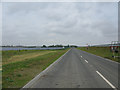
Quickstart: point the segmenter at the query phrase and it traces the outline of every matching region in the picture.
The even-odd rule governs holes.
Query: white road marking
[[[82,57],[82,56],[81,55],[81,57]]]
[[[115,90],[117,90],[116,87],[111,84],[100,72],[96,71],[108,84]]]
[[[88,63],[88,61],[86,59],[85,61]]]
[[[99,56],[98,56],[94,54],[83,51],[84,52],[92,55],[103,59],[108,61],[111,62],[118,64],[119,64],[119,63],[106,58]]]

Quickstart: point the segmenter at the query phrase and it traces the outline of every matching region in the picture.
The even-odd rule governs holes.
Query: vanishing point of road
[[[88,53],[84,51],[79,50],[75,48],[72,48],[58,60],[48,68],[39,75],[26,85],[25,84],[24,88],[113,88],[114,90],[118,90],[115,88],[118,88],[118,63],[101,57]]]

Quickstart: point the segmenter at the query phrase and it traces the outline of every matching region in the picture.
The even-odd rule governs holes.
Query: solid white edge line
[[[88,63],[88,61],[86,60],[84,61]]]
[[[116,87],[111,84],[100,72],[96,71],[108,84],[115,90],[117,90]]]
[[[68,50],[68,51],[59,58],[49,66],[44,70],[41,72],[39,73],[41,74],[39,74],[30,81],[24,86],[20,89],[26,88],[30,88],[30,86],[32,86],[38,78],[39,78],[49,69],[55,64],[61,60],[63,56],[65,56],[71,49]]]

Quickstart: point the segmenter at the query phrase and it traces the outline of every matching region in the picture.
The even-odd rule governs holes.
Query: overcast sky
[[[61,44],[66,45],[70,44],[79,45],[94,44],[102,44],[111,43],[111,41],[119,40],[118,39],[118,6],[117,2],[106,3],[104,2],[100,3],[100,2],[96,3],[92,2],[88,3],[89,2],[81,3],[83,2],[76,3],[66,2],[68,3],[62,2],[64,3],[56,2],[58,3],[52,2],[46,3],[40,2],[35,3],[31,2],[32,3],[24,2],[20,2],[16,3],[3,3],[2,12],[3,10],[2,16],[3,14],[3,22],[2,41],[3,45],[41,45],[45,44],[46,45]]]

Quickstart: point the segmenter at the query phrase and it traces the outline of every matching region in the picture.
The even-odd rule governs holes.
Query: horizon
[[[69,44],[64,45],[66,44],[57,44],[45,45],[46,44],[40,45],[1,45],[4,46],[14,46],[12,47],[17,46],[22,46],[20,47],[25,46],[29,46],[27,47],[32,46],[43,46],[43,45],[47,46],[51,46],[55,45],[53,46],[59,45],[66,46],[70,45],[68,46],[89,46],[87,45],[91,46],[95,46],[99,45],[97,46],[102,45],[110,45],[112,43],[105,43],[107,44],[103,43],[105,44],[91,44],[81,45]]]

